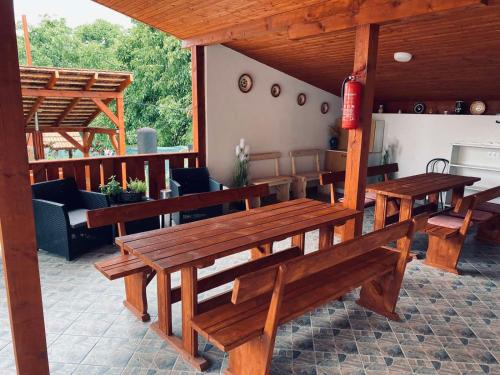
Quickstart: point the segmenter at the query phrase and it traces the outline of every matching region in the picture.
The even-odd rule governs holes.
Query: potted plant
[[[116,176],[114,175],[108,179],[108,183],[104,185],[100,185],[99,188],[100,192],[108,196],[112,204],[113,203],[118,203],[123,189],[122,190],[121,184],[117,181],[116,180]]]
[[[121,201],[124,203],[133,203],[140,202],[147,191],[147,187],[146,182],[139,179],[134,179],[130,178],[127,184],[127,189],[121,192]]]

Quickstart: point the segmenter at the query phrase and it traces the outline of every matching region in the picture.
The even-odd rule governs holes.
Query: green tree
[[[98,20],[92,23],[73,28],[68,27],[64,19],[53,19],[46,17],[38,25],[30,27],[30,36],[33,66],[46,66],[108,70],[123,70],[132,72],[135,80],[127,89],[125,95],[125,104],[127,144],[136,144],[136,129],[143,127],[152,127],[158,131],[158,142],[160,146],[176,146],[191,143],[191,93],[190,54],[188,50],[183,50],[178,40],[164,33],[137,22],[128,30],[103,20]],[[102,113],[93,121],[92,126],[107,127],[115,127]],[[26,61],[23,37],[19,33],[18,44],[20,63],[25,65]],[[97,141],[108,143],[107,137],[100,136]],[[20,32],[22,25],[17,24]]]

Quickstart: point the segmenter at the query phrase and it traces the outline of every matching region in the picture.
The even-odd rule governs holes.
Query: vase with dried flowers
[[[330,135],[331,137],[329,141],[330,147],[331,150],[335,150],[338,149],[339,140],[340,132],[339,124],[334,124],[329,126],[330,131]]]
[[[233,187],[243,187],[248,185],[249,181],[249,168],[250,146],[246,144],[244,139],[242,138],[239,143],[236,147],[236,156],[234,172],[233,179]]]

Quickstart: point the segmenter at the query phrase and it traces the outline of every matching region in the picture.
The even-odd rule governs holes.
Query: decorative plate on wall
[[[485,113],[486,109],[486,105],[484,102],[480,101],[475,101],[471,103],[470,108],[470,113],[474,115],[481,115]]]
[[[279,84],[276,83],[271,86],[271,94],[273,97],[277,97],[279,96],[281,92],[281,88]]]
[[[297,98],[297,101],[298,105],[303,106],[306,102],[307,99],[305,94],[304,93],[300,93]]]
[[[322,114],[326,114],[329,110],[329,104],[327,102],[323,102],[321,105],[321,112]]]
[[[414,108],[413,106],[414,113],[419,114],[421,114],[425,112],[426,107],[424,103],[418,102],[419,103],[415,103]]]
[[[247,93],[252,89],[253,83],[252,77],[248,74],[242,74],[239,78],[238,82],[238,86],[241,92],[246,93]]]

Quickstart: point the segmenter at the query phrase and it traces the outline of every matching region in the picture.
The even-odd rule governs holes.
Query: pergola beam
[[[48,126],[46,127],[41,127],[39,131],[43,133],[51,132],[49,133],[62,131],[69,132],[90,132],[98,134],[104,134],[111,135],[116,134],[116,130],[114,129],[103,128],[85,127],[68,127],[70,126],[58,127]],[[35,132],[35,129],[29,128],[24,130],[26,133],[30,133]]]
[[[59,134],[72,145],[77,149],[83,153],[85,152],[85,146],[76,141],[76,140],[64,131],[62,130],[58,130],[57,133]]]
[[[119,119],[102,100],[94,98],[92,98],[92,100],[101,111],[118,127],[119,125]]]
[[[67,116],[79,102],[81,98],[74,98],[59,117],[56,122],[56,126],[60,126],[61,124]],[[86,84],[85,89],[85,91],[89,91],[97,80],[98,78],[98,73],[95,73],[89,80]]]
[[[93,98],[106,99],[123,97],[123,92],[108,91],[95,91],[85,90],[81,91],[71,90],[64,90],[54,89],[50,90],[46,89],[38,89],[22,88],[22,95],[25,96],[39,97],[40,96],[44,97],[57,98]]]
[[[2,19],[0,24],[0,97],[0,237],[2,252],[3,269],[16,367],[18,375],[29,375],[33,374],[48,375],[49,371],[39,270],[28,162],[22,105],[20,76],[13,0],[0,1],[0,12]]]
[[[198,153],[198,167],[202,167],[206,166],[206,120],[205,97],[205,46],[192,46],[191,51],[192,81],[192,117],[193,143],[194,151]]]
[[[41,105],[45,99],[45,97],[38,97],[31,109],[26,118],[26,125],[29,124],[29,123]],[[52,89],[56,84],[59,77],[59,72],[56,70],[52,75],[46,88],[48,89]]]
[[[469,7],[480,6],[488,4],[488,0],[407,0],[403,1],[385,0],[367,0],[363,1],[333,1],[321,3],[243,23],[186,39],[181,44],[186,48],[196,45],[207,45],[223,43],[255,37],[272,33],[286,33],[290,39],[297,39],[354,28],[359,25],[368,24],[382,24],[396,21],[407,18],[439,12],[449,11]]]

